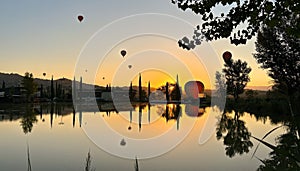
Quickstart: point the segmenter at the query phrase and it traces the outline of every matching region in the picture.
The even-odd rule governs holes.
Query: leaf
[[[259,139],[253,136],[250,136],[253,138],[265,145],[271,149],[274,150],[277,148],[275,146],[269,143]]]
[[[266,134],[263,136],[262,141],[264,139],[273,132],[279,128],[283,126],[283,125],[276,127],[271,130]],[[255,149],[251,157],[251,159],[252,159],[256,152],[259,146],[259,144],[258,144]]]

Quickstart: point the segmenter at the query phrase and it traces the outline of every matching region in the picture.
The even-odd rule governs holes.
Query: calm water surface
[[[174,148],[166,153],[153,158],[143,159],[139,159],[139,170],[144,171],[164,170],[177,171],[188,170],[192,171],[197,170],[210,170],[214,171],[223,170],[255,170],[262,164],[256,157],[263,159],[268,158],[271,149],[261,144],[255,153],[255,157],[251,157],[258,143],[258,141],[250,137],[249,141],[244,141],[252,144],[252,148],[244,147],[249,150],[234,150],[239,148],[238,144],[231,149],[225,144],[226,134],[230,131],[226,130],[221,131],[220,125],[238,123],[237,127],[232,130],[241,130],[241,137],[249,133],[253,136],[261,138],[268,132],[281,124],[272,124],[268,118],[258,120],[252,115],[248,113],[238,114],[238,118],[234,113],[228,113],[225,115],[219,112],[213,112],[211,107],[197,109],[197,114],[192,112],[196,109],[183,105],[154,105],[150,107],[146,104],[138,105],[131,111],[126,110],[117,112],[113,109],[112,104],[106,104],[100,107],[101,111],[94,111],[90,110],[74,113],[71,105],[45,104],[43,105],[34,105],[33,109],[25,106],[5,107],[1,107],[0,114],[0,170],[9,171],[28,170],[28,160],[27,145],[29,148],[29,157],[32,171],[69,171],[84,170],[85,162],[89,150],[92,157],[92,167],[98,170],[126,170],[130,171],[134,170],[135,160],[118,157],[108,153],[101,149],[90,139],[86,133],[91,122],[94,124],[101,119],[107,123],[113,130],[124,136],[126,141],[129,138],[139,139],[152,138],[162,134],[171,129],[175,130],[174,137],[182,131],[186,131],[191,124],[195,124],[185,139]],[[209,126],[213,128],[212,134],[205,143],[199,145],[199,138],[205,129],[205,124],[210,124]],[[285,133],[286,129],[282,126],[263,140],[275,145],[275,140],[277,136]],[[120,149],[125,150],[132,150],[129,144],[121,145],[120,140],[116,140],[112,143],[118,144]],[[155,144],[149,149],[161,146],[164,144]],[[209,115],[213,115],[214,119],[207,122]]]

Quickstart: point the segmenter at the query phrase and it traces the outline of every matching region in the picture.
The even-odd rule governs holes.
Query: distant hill
[[[5,87],[12,87],[12,86],[16,87],[21,86],[22,81],[24,77],[18,74],[14,73],[7,74],[9,73],[0,73],[0,88],[2,88],[2,84],[4,80],[5,84]],[[59,78],[61,79],[54,80],[54,87],[56,84],[60,84],[63,87],[69,89],[73,88],[72,87],[72,80],[64,78]],[[52,86],[51,85],[51,80],[38,78],[34,78],[34,81],[39,85],[37,86],[43,85],[44,88]],[[83,89],[86,88],[93,86],[95,85],[87,84],[83,83]],[[102,88],[104,87],[96,86],[98,88]],[[78,82],[79,78],[77,81],[77,85],[78,83]]]
[[[263,91],[267,91],[272,89],[272,86],[246,86],[245,90],[246,89],[259,90]]]
[[[2,88],[2,84],[4,80],[5,84],[5,86],[8,87],[16,86],[20,85],[23,78],[24,77],[18,74],[10,73],[12,74],[0,73],[0,88]]]

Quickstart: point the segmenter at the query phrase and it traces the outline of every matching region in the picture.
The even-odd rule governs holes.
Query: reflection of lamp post
[[[64,123],[62,120],[63,119],[63,115],[61,115],[61,121],[60,120],[59,125],[63,125]]]

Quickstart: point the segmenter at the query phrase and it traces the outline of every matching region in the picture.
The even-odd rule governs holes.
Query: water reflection
[[[31,132],[33,127],[33,124],[37,122],[38,121],[36,115],[39,113],[35,113],[33,106],[29,105],[27,105],[25,111],[24,115],[23,115],[21,120],[20,123],[24,133],[26,134]]]
[[[74,128],[78,124],[79,128],[82,126],[83,122],[84,113],[91,112],[100,112],[103,118],[105,116],[109,118],[113,115],[118,115],[123,114],[127,112],[129,113],[128,124],[128,130],[132,130],[133,118],[137,116],[137,120],[139,131],[141,131],[143,124],[150,124],[159,118],[165,120],[165,124],[171,121],[176,121],[177,125],[177,129],[179,129],[180,119],[183,113],[188,117],[201,117],[205,112],[205,107],[199,107],[194,105],[174,104],[171,103],[167,104],[159,104],[151,105],[147,103],[134,103],[131,109],[125,107],[120,110],[116,109],[113,103],[101,103],[96,109],[95,107],[80,105],[82,106],[73,106],[72,104],[64,103],[46,103],[44,104],[33,104],[16,106],[15,108],[11,107],[5,108],[3,109],[0,122],[1,121],[9,120],[12,121],[20,119],[20,124],[25,134],[32,132],[34,126],[38,121],[38,117],[42,125],[46,120],[45,114],[49,116],[48,122],[51,128],[54,126],[54,120],[58,118],[58,125],[63,126],[66,124],[63,118],[66,115],[72,115],[72,119],[71,123]],[[182,113],[182,108],[185,109]],[[150,110],[154,110],[153,112]]]
[[[267,170],[300,170],[300,140],[299,136],[300,130],[300,121],[299,117],[291,117],[285,124],[287,129],[286,133],[279,136],[278,135],[277,142],[277,146],[269,146],[272,150],[272,152],[270,152],[270,158],[264,160],[257,158],[263,163],[259,166],[258,170],[264,171]],[[268,142],[262,141],[264,143],[268,144]]]
[[[238,154],[242,155],[244,153],[248,153],[253,144],[250,140],[251,133],[250,133],[245,125],[245,122],[241,120],[240,119],[241,114],[235,110],[234,110],[233,114],[233,118],[228,112],[224,112],[221,117],[217,125],[216,136],[218,140],[219,140],[223,139],[223,143],[225,146],[226,155],[230,157],[234,157],[237,153]]]
[[[215,135],[215,138],[220,142],[224,142],[222,148],[227,156],[231,158],[241,155],[246,156],[248,152],[259,160],[259,166],[255,162],[255,167],[259,170],[300,170],[300,121],[299,117],[289,117],[282,114],[280,118],[276,112],[271,116],[268,112],[272,110],[265,108],[256,113],[246,113],[253,110],[245,104],[235,105],[235,110],[229,107],[224,112],[220,114]],[[0,122],[8,122],[6,121],[16,122],[21,131],[25,134],[34,134],[32,130],[41,128],[37,125],[46,125],[50,131],[54,131],[53,127],[61,127],[55,130],[63,131],[69,127],[73,128],[81,126],[84,119],[87,113],[97,112],[96,115],[99,114],[107,119],[114,120],[122,114],[128,116],[128,122],[127,120],[124,127],[120,127],[130,133],[135,133],[133,127],[139,135],[148,132],[146,127],[158,119],[164,123],[171,125],[176,123],[178,132],[180,132],[180,125],[185,124],[180,122],[182,117],[188,117],[191,119],[201,119],[206,117],[206,111],[210,110],[209,108],[199,107],[196,105],[170,104],[150,105],[146,103],[135,103],[131,109],[123,108],[117,112],[112,103],[102,103],[96,108],[92,108],[88,106],[77,107],[76,109],[81,109],[76,111],[72,104],[50,103],[49,104],[21,105],[15,107],[11,106],[1,108],[0,113]],[[278,125],[283,125],[285,132],[277,135],[276,139],[271,139],[275,141],[266,140],[259,136],[258,132],[252,130],[248,116],[254,116],[253,119],[256,123],[267,124],[265,121],[270,119],[274,128]],[[122,147],[123,143],[125,148],[129,145],[128,140],[119,139],[118,142]],[[257,152],[251,152],[253,145],[259,143],[261,144]],[[264,153],[267,155],[259,153],[265,149],[271,150]],[[265,131],[266,136],[273,134]],[[192,149],[197,151],[199,147],[197,146]],[[38,163],[33,160],[35,168]],[[256,110],[259,109],[255,106],[251,106]],[[250,156],[245,159],[251,161]],[[134,121],[136,121],[136,127],[134,127]]]

